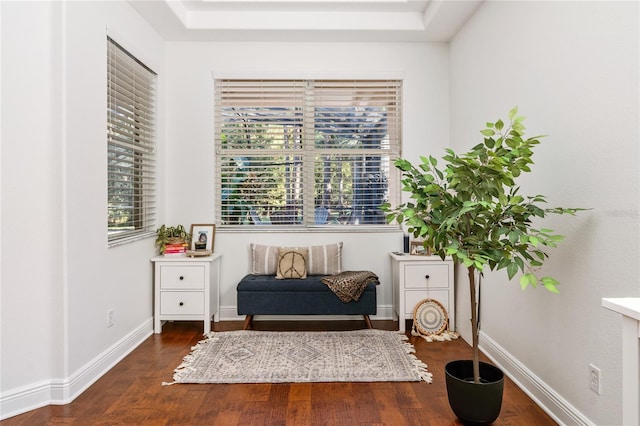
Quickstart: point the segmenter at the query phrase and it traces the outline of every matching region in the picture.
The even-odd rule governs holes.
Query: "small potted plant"
[[[415,238],[423,238],[424,244],[443,259],[448,256],[467,269],[470,294],[473,360],[452,361],[446,368],[447,387],[450,404],[455,414],[464,422],[490,423],[498,417],[501,407],[504,375],[497,367],[479,361],[478,299],[476,293],[478,281],[484,270],[506,270],[509,280],[521,272],[520,283],[522,289],[540,284],[551,292],[557,293],[558,281],[550,277],[538,277],[537,270],[549,256],[544,248],[553,247],[564,238],[549,229],[535,227],[534,223],[550,214],[576,214],[577,208],[546,208],[540,205],[546,202],[544,195],[522,196],[515,179],[523,173],[531,171],[533,147],[539,143],[539,137],[525,138],[522,120],[515,107],[509,113],[509,122],[505,124],[502,120],[490,123],[481,132],[485,140],[460,156],[448,148],[443,159],[447,164],[440,169],[434,156],[421,157],[421,164],[415,166],[405,159],[396,159],[395,166],[402,171],[403,191],[410,193],[411,200],[394,209],[387,203],[381,207],[387,214],[387,219],[406,225]],[[457,396],[458,392],[464,393],[462,400]]]
[[[159,247],[161,254],[165,254],[166,245],[187,246],[191,237],[183,225],[171,226],[168,227],[163,224],[161,227],[156,230],[157,237],[155,243],[155,245]]]

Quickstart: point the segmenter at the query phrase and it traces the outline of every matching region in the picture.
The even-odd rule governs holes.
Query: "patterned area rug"
[[[431,384],[432,375],[427,369],[427,365],[415,357],[413,346],[406,341],[407,337],[394,331],[367,329],[353,331],[305,332],[235,331],[210,333],[206,339],[199,342],[175,371],[173,383],[283,383],[306,382],[371,382],[424,381]]]

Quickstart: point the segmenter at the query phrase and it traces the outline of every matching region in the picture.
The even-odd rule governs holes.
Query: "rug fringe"
[[[409,338],[404,334],[400,335],[401,340],[403,340],[402,344],[405,350],[413,364],[414,367],[421,380],[427,383],[432,383],[433,379],[433,375],[430,371],[429,373],[427,364],[420,360],[415,354],[416,350],[412,343],[408,342]]]
[[[446,341],[450,341],[454,339],[458,339],[460,335],[458,332],[446,330],[439,334],[435,334],[425,335],[418,332],[414,328],[411,332],[411,336],[422,337],[425,341],[429,342],[440,341],[438,342]]]
[[[420,360],[416,358],[415,357],[414,364],[414,365],[422,381],[426,382],[427,383],[432,383],[433,379],[433,375],[432,373],[428,371],[427,366],[425,363]]]
[[[196,345],[191,347],[190,353],[186,355],[183,359],[182,363],[174,370],[173,381],[175,382],[167,383],[167,386],[178,382],[185,376],[189,373],[196,370],[192,365],[194,360],[197,359],[199,352],[203,350],[205,343],[210,341],[214,342],[220,339],[215,336],[216,332],[211,332],[205,335],[205,339],[199,341]],[[162,383],[165,385],[166,381]]]

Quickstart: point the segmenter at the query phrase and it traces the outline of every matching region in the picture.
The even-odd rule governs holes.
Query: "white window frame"
[[[156,102],[157,74],[111,38],[107,37],[107,183],[107,223],[108,243],[110,247],[154,235],[156,224],[156,125],[157,107]]]
[[[258,82],[287,81],[291,83],[292,91],[294,86],[299,87],[301,83],[306,87],[305,91],[313,93],[316,85],[339,83],[354,86],[354,91],[358,90],[358,84],[367,85],[388,84],[391,89],[386,89],[394,92],[392,106],[389,107],[388,132],[390,137],[386,138],[384,148],[374,150],[368,149],[342,149],[320,150],[314,145],[314,107],[323,105],[320,100],[316,101],[313,95],[305,96],[303,103],[304,121],[302,149],[292,151],[282,150],[282,154],[298,155],[305,164],[302,187],[304,193],[302,211],[303,220],[295,224],[288,224],[285,228],[293,230],[322,230],[335,229],[341,231],[376,228],[397,230],[397,224],[378,223],[374,225],[366,223],[332,224],[319,224],[315,221],[314,214],[315,203],[314,198],[315,190],[314,173],[315,155],[326,154],[361,156],[370,155],[374,152],[386,158],[386,200],[394,205],[399,202],[400,195],[397,172],[392,162],[400,156],[402,141],[401,120],[402,104],[402,80],[397,78],[367,79],[342,78],[332,79],[293,79],[271,78],[262,79],[248,78],[218,78],[214,76],[215,83],[214,116],[216,161],[215,166],[215,217],[220,229],[235,229],[252,228],[257,222],[246,224],[225,224],[223,220],[222,183],[222,158],[228,158],[231,153],[223,147],[221,136],[223,125],[222,108],[230,105],[224,101],[224,90],[219,87],[236,82]],[[283,227],[262,227],[261,230],[283,231]],[[241,149],[237,154],[243,154]],[[328,101],[335,103],[335,99]]]

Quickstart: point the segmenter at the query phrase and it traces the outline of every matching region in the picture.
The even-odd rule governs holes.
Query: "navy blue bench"
[[[368,328],[372,328],[369,316],[377,313],[376,283],[369,283],[358,300],[347,303],[342,302],[321,280],[324,276],[312,275],[304,279],[278,279],[270,275],[250,275],[245,276],[237,286],[237,307],[238,315],[246,315],[243,329],[249,329],[254,315],[363,315]]]

